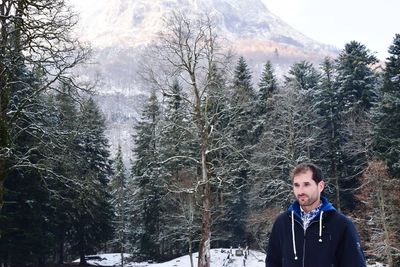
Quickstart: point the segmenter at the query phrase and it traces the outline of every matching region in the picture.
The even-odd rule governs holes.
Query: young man
[[[272,229],[267,250],[266,267],[366,267],[365,259],[355,227],[351,220],[337,211],[327,199],[321,196],[324,186],[324,182],[322,178],[322,172],[316,165],[308,163],[303,163],[294,168],[291,175],[293,184],[293,191],[297,200],[290,206],[288,210],[280,215],[276,220]]]

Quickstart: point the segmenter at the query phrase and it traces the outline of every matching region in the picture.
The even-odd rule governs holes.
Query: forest
[[[2,266],[42,266],[67,262],[77,258],[85,265],[85,255],[101,252],[124,252],[132,254],[137,261],[146,260],[162,261],[199,251],[198,266],[210,266],[204,261],[211,248],[247,246],[264,252],[273,221],[294,199],[289,171],[300,162],[312,162],[322,167],[327,187],[324,193],[336,207],[356,223],[367,259],[380,261],[392,267],[400,265],[400,60],[400,34],[395,35],[385,62],[380,62],[366,46],[356,41],[349,41],[336,58],[326,58],[319,66],[305,60],[294,63],[282,77],[278,77],[271,62],[265,62],[261,76],[254,78],[245,58],[231,53],[222,45],[213,22],[208,16],[190,18],[177,12],[168,20],[156,43],[148,47],[142,75],[151,93],[135,126],[133,157],[129,167],[124,166],[121,147],[111,152],[105,135],[106,125],[104,117],[92,96],[97,88],[80,77],[74,69],[90,62],[91,50],[70,34],[78,19],[62,0],[18,1],[5,0],[0,3],[0,259]]]

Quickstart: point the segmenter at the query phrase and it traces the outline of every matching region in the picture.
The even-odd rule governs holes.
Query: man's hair
[[[301,173],[304,173],[309,170],[312,172],[312,178],[316,183],[317,184],[323,180],[323,177],[321,169],[316,165],[312,163],[302,163],[298,165],[292,170],[291,175],[292,181],[294,177]]]

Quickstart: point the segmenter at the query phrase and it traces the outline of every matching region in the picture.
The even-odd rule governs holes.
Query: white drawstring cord
[[[319,229],[319,242],[322,242],[322,221],[323,211],[321,211],[320,214]]]
[[[294,211],[292,210],[291,218],[292,220],[292,235],[293,247],[295,258],[293,259],[298,260],[296,249],[295,240],[294,225]]]

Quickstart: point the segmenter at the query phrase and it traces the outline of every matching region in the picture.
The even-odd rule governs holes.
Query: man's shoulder
[[[281,213],[276,217],[275,222],[275,224],[281,223],[285,221],[286,220],[290,219],[290,213],[289,211],[285,211]]]
[[[341,212],[337,211],[329,211],[331,212],[327,212],[327,216],[332,219],[329,219],[336,225],[342,225],[344,226],[349,225],[353,225],[353,222],[350,217],[347,216]]]

